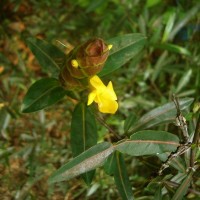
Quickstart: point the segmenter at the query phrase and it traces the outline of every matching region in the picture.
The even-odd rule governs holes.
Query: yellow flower
[[[112,82],[110,81],[107,86],[104,85],[100,78],[96,75],[89,79],[89,82],[91,87],[91,91],[88,96],[88,101],[87,105],[89,105],[94,101],[98,104],[98,108],[100,112],[105,113],[109,113],[113,114],[117,111],[118,107],[118,103],[116,102],[117,98],[117,97],[113,88]]]

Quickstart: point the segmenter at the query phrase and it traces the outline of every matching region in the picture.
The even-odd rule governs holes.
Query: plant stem
[[[101,123],[99,124],[101,124],[109,130],[109,132],[113,134],[117,139],[121,139],[119,135],[106,123],[104,119],[103,119],[97,114],[95,114],[96,119]]]
[[[173,96],[173,100],[177,110],[177,114],[176,118],[177,124],[180,128],[182,132],[182,136],[183,140],[184,143],[188,143],[188,139],[189,137],[187,124],[185,119],[181,112],[179,103],[178,99],[174,94]]]

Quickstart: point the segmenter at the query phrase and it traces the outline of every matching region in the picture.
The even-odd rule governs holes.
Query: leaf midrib
[[[115,145],[115,146],[119,146],[126,143],[147,143],[150,144],[148,143],[159,144],[164,144],[177,146],[181,145],[177,142],[172,141],[168,141],[154,140],[131,140],[129,139],[121,143]]]
[[[189,185],[189,182],[191,182],[192,176],[194,172],[192,170],[185,179],[177,190],[177,191],[173,197],[172,196],[172,200],[180,199],[180,198],[184,192],[184,190],[187,186],[188,189]]]
[[[28,107],[24,107],[26,108],[22,110],[26,110],[26,109],[31,107],[31,105],[32,107],[35,102],[39,101],[39,99],[40,99],[44,96],[49,92],[57,87],[59,87],[59,85],[52,87],[51,88],[47,90],[41,95],[30,104],[29,105]]]
[[[50,177],[50,181],[51,179],[50,183],[59,182],[60,180],[60,178],[61,180],[63,176],[67,176],[69,172],[68,172],[69,170],[73,171],[75,167],[76,168],[79,169],[81,165],[82,167],[83,163],[89,163],[87,162],[93,159],[93,158],[99,156],[97,155],[103,154],[107,151],[109,152],[107,156],[104,158],[102,160],[109,156],[114,150],[113,146],[112,145],[102,151],[99,152],[90,156],[91,157],[87,157],[86,159],[81,160],[77,163],[72,166],[69,167],[68,165],[65,170],[63,168],[63,172],[62,172],[59,174],[53,175],[55,176]],[[99,166],[95,166],[94,168],[98,167]],[[63,180],[68,180],[67,178]],[[51,181],[54,179],[56,181]],[[71,177],[69,178],[68,176],[69,179],[73,177]]]
[[[83,151],[87,150],[86,149],[86,128],[85,113],[85,106],[86,105],[82,104],[82,117],[83,123],[82,124],[83,134],[82,132],[83,140]]]
[[[128,130],[128,134],[129,134],[135,130],[136,129],[137,131],[137,128],[144,125],[145,124],[146,124],[160,115],[162,115],[173,110],[175,108],[174,104],[172,108],[172,106],[162,112],[160,112],[152,116],[153,117],[146,118],[146,120],[141,120],[142,118],[137,122],[136,121],[136,126],[134,126],[129,132]],[[187,100],[183,103],[183,105],[187,103],[188,103],[189,99]],[[167,118],[168,120],[171,118]]]
[[[135,41],[129,45],[125,46],[126,47],[121,48],[114,52],[109,54],[109,56],[113,55],[113,54],[117,53],[122,50],[127,48],[138,42],[142,40],[144,40],[148,37],[144,37],[140,39]]]
[[[118,168],[117,166],[118,169],[120,178],[124,192],[127,199],[129,199],[128,196],[126,189],[125,184],[122,177],[122,171],[120,166],[119,157],[119,153],[116,157],[118,158],[116,158],[117,160],[117,164]]]
[[[33,42],[29,40],[29,42],[39,50],[41,50],[39,51],[43,53],[41,54],[44,54],[54,65],[58,70],[59,68],[54,60],[52,59],[51,58],[47,53],[38,46],[33,43]]]

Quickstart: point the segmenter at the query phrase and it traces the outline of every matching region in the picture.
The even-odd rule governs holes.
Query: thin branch
[[[99,115],[94,112],[96,118],[100,123],[101,124],[108,129],[108,131],[114,135],[117,139],[121,139],[121,137],[107,124],[104,119],[102,119]]]
[[[191,143],[189,141],[189,137],[187,125],[186,121],[181,112],[179,103],[178,99],[174,94],[173,96],[173,100],[176,107],[177,113],[176,119],[177,123],[177,125],[181,128],[182,132],[183,143],[180,144],[176,150],[176,152],[172,152],[168,157],[167,159],[162,165],[159,170],[158,175],[162,175],[163,171],[167,168],[168,168],[171,163],[171,162],[174,158],[179,156],[185,153],[191,147]]]
[[[173,100],[177,110],[177,114],[176,118],[177,124],[180,128],[182,131],[183,137],[183,141],[184,143],[188,143],[188,139],[189,137],[187,125],[186,120],[182,114],[180,108],[179,102],[177,97],[173,94]]]
[[[159,173],[158,171],[158,175],[162,175],[163,171],[167,168],[168,168],[171,163],[173,159],[183,154],[191,147],[191,143],[187,143],[185,144],[180,144],[177,149],[176,152],[172,152],[169,156],[167,160],[164,162],[160,168]]]

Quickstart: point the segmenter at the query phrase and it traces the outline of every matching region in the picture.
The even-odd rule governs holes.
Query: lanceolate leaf
[[[156,45],[153,47],[158,47],[156,48],[167,50],[171,52],[185,55],[190,56],[191,54],[191,52],[186,48],[176,45],[168,43],[164,43],[162,44]]]
[[[97,131],[96,122],[93,114],[90,110],[90,107],[87,106],[83,103],[81,103],[76,106],[74,111],[72,115],[71,130],[71,140],[72,152],[74,157],[85,151],[89,148],[97,143]]]
[[[134,134],[130,137],[130,140],[126,140],[118,144],[116,144],[114,148],[122,153],[125,153],[134,156],[153,155],[160,154],[166,152],[172,152],[176,150],[179,145],[179,139],[177,136],[170,133],[169,132],[161,131],[146,130],[144,131],[140,131]]]
[[[102,142],[104,143],[100,143],[92,147],[79,155],[63,166],[54,173],[53,173],[49,179],[49,183],[53,183],[71,179],[72,178],[84,173],[92,170],[102,165],[106,159],[114,150],[113,146],[110,143],[106,142]]]
[[[126,168],[125,162],[122,154],[118,152],[115,152],[115,159],[113,160],[115,168],[114,169],[114,177],[115,183],[121,196],[123,200],[133,200],[133,195],[130,182],[129,183],[129,178],[127,173]]]
[[[53,78],[45,78],[35,82],[29,89],[23,100],[22,107],[22,112],[27,113],[34,112],[45,108],[55,103],[61,99],[65,96],[66,92],[60,85],[59,81],[57,79]]]
[[[35,38],[31,38],[27,39],[27,44],[28,46],[31,50],[40,64],[43,70],[48,73],[52,73],[55,76],[57,76],[59,72],[59,66],[62,65],[64,59],[66,55],[59,49],[55,46],[42,40]]]
[[[108,44],[112,44],[113,46],[111,50],[111,52],[102,71],[99,74],[99,76],[103,76],[108,74],[121,67],[122,66],[131,59],[138,53],[139,53],[144,46],[146,41],[146,37],[143,35],[139,33],[135,33],[133,34],[129,34],[121,36],[116,37],[106,41]]]
[[[160,124],[170,122],[174,122],[176,117],[177,111],[175,106],[173,102],[172,102],[156,108],[152,110],[144,115],[135,123],[133,125],[128,132],[129,135],[134,132],[142,129],[146,129]],[[180,109],[183,110],[189,107],[192,103],[194,99],[192,98],[182,98],[184,99],[179,99]]]
[[[89,148],[93,146],[97,143],[97,130],[95,118],[90,110],[90,108],[83,103],[79,103],[76,107],[72,115],[71,130],[71,144],[73,156],[75,157],[85,151]],[[82,175],[86,183],[89,184],[91,183],[95,171],[94,170],[92,171]]]
[[[169,18],[165,27],[164,34],[163,32],[162,42],[166,42],[168,39],[169,35],[171,32],[173,28],[174,23],[176,18],[176,15],[174,11],[169,17]]]
[[[126,200],[133,199],[133,196],[131,186],[129,180],[129,178],[127,174],[126,167],[123,156],[122,154],[116,151],[117,152],[115,152],[109,156],[104,165],[104,169],[106,173],[110,175],[114,175],[115,182],[120,194],[122,198]]]
[[[129,130],[132,125],[133,127],[133,124],[137,121],[137,117],[136,114],[132,113],[126,118],[126,119],[124,123],[124,131],[125,133]]]
[[[178,85],[177,86],[175,94],[176,93],[177,93],[181,91],[185,86],[187,86],[192,76],[192,69],[190,69],[184,73],[179,81]]]
[[[182,200],[184,196],[187,192],[188,189],[191,183],[193,174],[195,173],[193,172],[195,171],[191,170],[184,180],[176,191],[173,197],[172,196],[172,200]]]
[[[109,175],[113,175],[115,166],[115,161],[114,163],[115,158],[115,154],[114,153],[110,155],[106,160],[104,164],[104,171]]]
[[[162,200],[162,186],[163,185],[159,184],[155,192],[154,199],[157,200]]]

